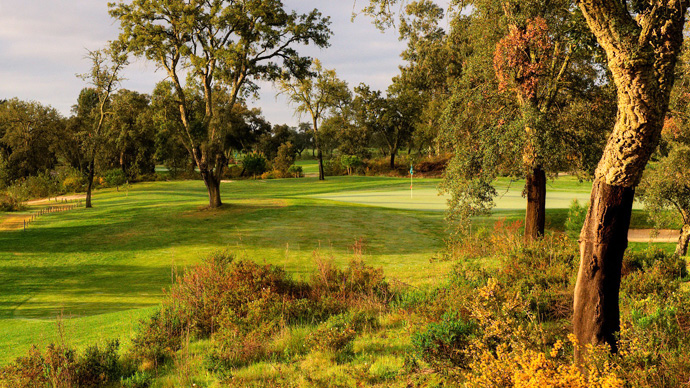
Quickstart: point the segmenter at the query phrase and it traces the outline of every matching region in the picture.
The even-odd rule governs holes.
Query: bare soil
[[[665,243],[675,243],[679,240],[680,233],[678,230],[666,229],[658,230],[656,234],[654,229],[630,229],[628,233],[628,238],[629,242],[642,242]]]

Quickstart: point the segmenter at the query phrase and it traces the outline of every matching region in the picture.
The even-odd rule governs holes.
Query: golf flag
[[[413,196],[413,185],[412,181],[414,172],[412,163],[411,165],[410,170],[410,197],[412,200]]]

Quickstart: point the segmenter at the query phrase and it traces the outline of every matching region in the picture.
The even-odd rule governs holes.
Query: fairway
[[[449,270],[451,263],[431,263],[429,259],[444,247],[444,225],[442,213],[366,207],[310,197],[312,194],[344,191],[399,189],[406,180],[393,178],[331,177],[323,183],[311,178],[262,181],[238,181],[222,184],[224,207],[218,210],[206,210],[207,199],[203,181],[180,181],[135,184],[129,191],[101,190],[94,195],[94,209],[80,209],[44,215],[25,232],[21,230],[0,231],[0,362],[5,362],[25,352],[33,341],[44,345],[55,337],[54,317],[63,316],[65,325],[78,345],[100,336],[103,323],[107,323],[105,334],[128,334],[141,314],[139,309],[156,306],[175,274],[214,251],[228,250],[240,258],[280,265],[299,278],[307,278],[313,269],[316,257],[331,259],[341,266],[346,265],[359,250],[368,264],[383,268],[387,276],[404,283],[417,285],[434,282]]]

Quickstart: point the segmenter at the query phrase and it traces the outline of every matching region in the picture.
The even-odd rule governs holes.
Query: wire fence
[[[55,203],[31,213],[28,217],[23,219],[23,231],[25,231],[42,216],[47,214],[63,212],[69,211],[77,208],[81,207],[83,203],[83,199],[79,198],[80,199],[55,198],[54,201]],[[49,199],[49,203],[54,200]]]

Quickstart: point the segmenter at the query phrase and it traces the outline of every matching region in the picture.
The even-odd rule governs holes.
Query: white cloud
[[[118,27],[109,16],[106,1],[82,0],[59,1],[39,0],[26,0],[13,2],[12,7],[6,4],[7,0],[0,0],[0,98],[16,97],[51,105],[67,116],[85,83],[74,75],[88,71],[89,63],[84,57],[87,49],[99,49],[109,40],[117,37]],[[285,6],[298,12],[307,12],[314,8],[320,9],[324,15],[331,16],[333,35],[330,48],[321,50],[312,46],[303,47],[299,52],[322,60],[325,67],[336,69],[338,75],[353,87],[364,81],[376,89],[385,90],[401,64],[399,56],[404,47],[393,30],[381,34],[366,16],[359,16],[351,23],[354,0],[284,0]],[[164,72],[155,72],[155,64],[136,61],[126,69],[122,87],[150,94],[155,83],[165,78]],[[297,120],[293,115],[293,109],[281,98],[275,99],[275,93],[270,86],[263,87],[260,100],[250,103],[262,108],[267,119],[273,123],[297,124]]]

